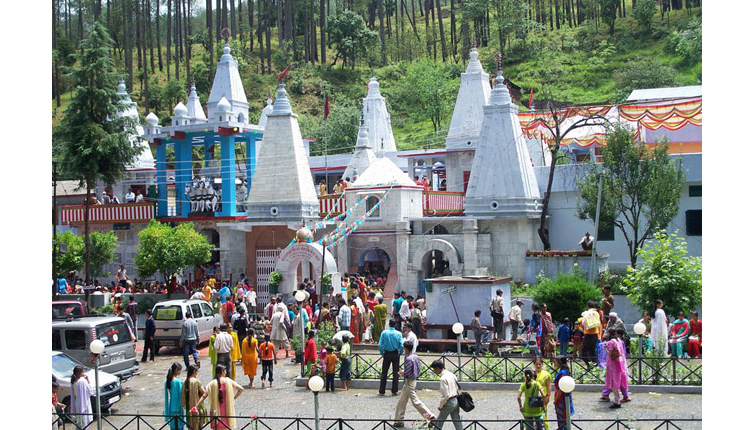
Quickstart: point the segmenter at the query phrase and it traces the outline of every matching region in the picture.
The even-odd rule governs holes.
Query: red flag
[[[289,69],[289,65],[287,65],[285,69],[278,75],[278,80],[279,82],[283,80],[286,76],[287,72]]]
[[[324,116],[326,120],[328,116],[330,111],[329,102],[329,98],[326,92],[325,96],[324,115]]]
[[[530,109],[532,107],[533,93],[533,88],[531,88],[531,92],[529,100],[529,105]]]

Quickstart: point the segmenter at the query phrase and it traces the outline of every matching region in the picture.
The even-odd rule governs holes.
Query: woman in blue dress
[[[164,392],[165,394],[165,407],[164,412],[165,418],[165,422],[170,422],[170,430],[182,430],[184,426],[182,417],[183,413],[181,405],[182,381],[179,379],[182,369],[181,363],[174,362],[171,366],[167,374]]]

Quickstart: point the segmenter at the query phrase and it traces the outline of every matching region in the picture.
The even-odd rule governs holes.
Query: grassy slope
[[[684,11],[672,13],[670,23],[660,22],[660,14],[656,14],[654,26],[667,31],[655,31],[657,38],[638,36],[629,13],[627,19],[617,19],[615,35],[609,38],[606,26],[602,24],[598,33],[588,33],[595,46],[599,40],[605,40],[615,46],[617,52],[606,59],[602,70],[595,70],[595,63],[590,59],[599,56],[599,49],[588,50],[583,27],[573,29],[563,28],[559,31],[545,31],[527,42],[536,45],[542,40],[575,41],[578,46],[570,51],[558,54],[564,69],[564,82],[556,93],[557,97],[576,103],[603,103],[611,97],[614,85],[612,74],[624,64],[639,55],[651,57],[677,70],[680,85],[698,84],[698,70],[702,65],[684,65],[677,56],[663,52],[669,33],[688,18]],[[356,101],[358,106],[365,95],[370,69],[365,65],[344,69],[339,65],[324,68],[307,65],[292,65],[288,81],[290,98],[296,112],[301,116],[322,117],[322,84],[326,82],[332,105],[344,99]],[[418,121],[398,113],[398,106],[391,106],[401,101],[390,98],[391,90],[400,79],[390,65],[373,71],[380,80],[381,89],[387,97],[392,114],[394,133],[399,149],[406,149],[442,146],[445,131],[434,132],[430,120]],[[274,90],[276,82],[275,74],[258,74],[257,52],[255,48],[255,54],[233,52],[246,65],[241,72],[250,105],[252,119],[257,118],[269,90]],[[540,86],[532,72],[538,62],[537,55],[527,54],[518,45],[511,51],[504,60],[504,75],[522,88],[522,98],[524,103],[530,88],[535,87],[535,100]],[[405,45],[402,50],[416,52],[425,48],[424,23],[417,14],[417,29],[422,42],[418,44],[407,21],[405,29]],[[493,56],[499,50],[494,22],[489,45],[478,48],[485,69],[492,75],[494,67]],[[53,126],[58,122],[71,99],[71,92],[61,94],[62,107],[56,109],[53,98]],[[201,45],[193,45],[192,64],[208,54]],[[133,99],[139,103],[140,113],[144,114],[143,102],[135,75],[135,87],[132,91]],[[157,70],[151,75],[161,86],[167,82],[167,73]],[[397,52],[393,39],[387,39],[389,64]],[[272,46],[274,59],[278,47],[276,29],[272,29]],[[450,17],[444,9],[444,26],[448,36]],[[165,106],[158,114],[163,118],[171,114]],[[336,53],[330,48],[327,53],[329,63]],[[447,60],[461,63],[460,52],[457,57]],[[452,107],[455,101],[455,93],[449,101]],[[179,73],[185,80],[183,64]],[[204,103],[208,94],[200,94]],[[117,60],[122,70],[123,60]],[[437,56],[440,58],[440,41]]]

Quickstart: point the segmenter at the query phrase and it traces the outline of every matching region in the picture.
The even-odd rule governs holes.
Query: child
[[[558,341],[560,345],[560,356],[566,356],[567,354],[568,345],[570,340],[570,330],[569,325],[570,321],[568,317],[563,319],[563,323],[559,328],[557,338],[558,336]]]
[[[55,411],[57,411],[58,415],[62,419],[63,415],[62,414],[66,404],[59,403],[58,400],[58,395],[57,395],[59,387],[59,383],[52,381],[52,405]]]
[[[263,389],[265,386],[265,375],[269,372],[268,379],[271,389],[273,385],[273,364],[277,364],[276,348],[270,340],[270,334],[265,334],[265,341],[259,346],[261,363],[262,363],[262,369],[261,380]]]
[[[539,348],[537,340],[537,330],[532,328],[529,320],[524,320],[525,328],[524,326],[525,334],[525,339],[528,350],[535,355],[540,355]]]
[[[325,368],[325,358],[327,355],[327,349],[326,347],[327,345],[325,341],[321,341],[319,357],[319,368],[321,372],[324,372]]]
[[[333,352],[333,348],[329,345],[326,349],[326,355],[324,359],[324,365],[323,369],[326,376],[326,392],[330,391],[334,392],[335,368],[338,358]]]
[[[572,341],[573,343],[573,351],[575,356],[577,357],[581,356],[581,347],[584,335],[582,327],[582,318],[577,319],[577,324],[574,329]]]

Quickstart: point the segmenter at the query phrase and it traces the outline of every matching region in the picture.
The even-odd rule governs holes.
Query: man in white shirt
[[[418,338],[412,330],[412,326],[409,324],[405,324],[403,328],[403,333],[404,343],[410,342],[412,345],[412,349],[411,354],[415,354],[418,346]]]
[[[587,232],[585,234],[578,243],[578,247],[579,246],[584,250],[592,250],[594,241],[594,237],[589,234],[591,233]]]
[[[216,336],[213,346],[217,352],[217,358],[216,363],[226,366],[226,369],[231,369],[231,363],[230,352],[233,347],[233,337],[227,332],[228,328],[228,324],[224,323],[220,327],[220,331]]]
[[[129,190],[125,196],[125,199],[126,203],[133,203],[135,200],[135,194],[132,192],[134,191]]]
[[[444,368],[444,364],[442,360],[436,360],[430,365],[433,372],[440,376],[440,403],[438,409],[440,412],[434,424],[434,428],[442,429],[447,418],[450,415],[456,430],[462,430],[463,428],[461,421],[459,404],[457,398],[459,394],[458,383],[454,374]]]
[[[521,305],[523,305],[523,300],[517,299],[515,303],[511,308],[508,315],[509,320],[509,324],[512,330],[510,340],[514,341],[518,339],[517,338],[519,328],[523,327],[523,322],[521,318]]]
[[[256,313],[257,299],[257,294],[254,286],[251,286],[245,295],[246,300],[249,307],[249,312],[252,313]]]
[[[411,313],[410,305],[413,301],[413,297],[411,296],[407,296],[406,300],[403,301],[399,310],[399,315],[401,319],[402,323],[405,322],[409,321],[409,320]]]

